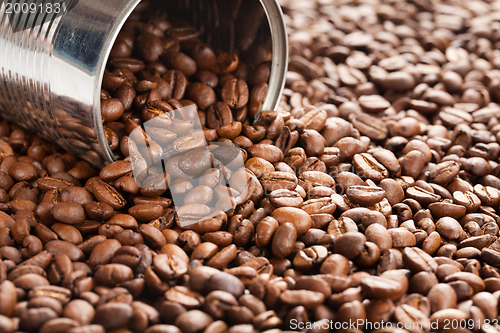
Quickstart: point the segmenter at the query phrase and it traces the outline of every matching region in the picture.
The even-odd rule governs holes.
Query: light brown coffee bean
[[[120,264],[108,264],[99,267],[96,272],[94,277],[97,284],[108,286],[114,286],[132,279],[133,277],[133,273],[131,269],[127,266]]]
[[[391,234],[392,242],[392,247],[397,248],[402,248],[416,245],[416,239],[414,235],[409,231],[405,228],[391,228],[393,229],[388,229],[390,236]]]
[[[295,189],[298,181],[297,177],[293,174],[288,173],[284,172],[275,171],[264,175],[259,179],[263,187],[266,192],[270,193],[276,190],[284,189],[287,190],[291,190]]]
[[[272,251],[274,255],[280,258],[286,257],[292,253],[295,246],[295,242],[297,238],[297,231],[295,225],[291,223],[285,222],[280,224],[280,225],[276,230],[272,239]]]
[[[115,188],[101,180],[95,180],[91,186],[92,192],[98,201],[109,205],[115,209],[122,209],[126,205],[126,201],[123,197]]]
[[[465,233],[458,221],[453,218],[449,217],[441,217],[436,223],[436,231],[443,237],[450,240],[463,240],[465,237]]]
[[[271,216],[277,220],[281,225],[288,222],[295,226],[296,231],[297,229],[297,234],[300,235],[306,232],[311,228],[312,221],[310,216],[304,211],[300,209],[292,207],[281,207],[274,210]]]
[[[348,198],[353,202],[362,205],[366,206],[373,205],[379,202],[385,198],[386,193],[381,187],[361,186],[353,185],[348,188],[346,193]]]
[[[281,294],[280,299],[282,302],[290,306],[303,306],[307,309],[313,308],[323,303],[324,299],[324,295],[320,292],[305,290],[288,290]]]
[[[76,224],[84,222],[85,218],[85,211],[81,205],[73,202],[60,202],[55,204],[51,211],[52,216],[57,220],[69,224]]]
[[[335,241],[334,246],[334,252],[342,255],[349,259],[352,259],[359,255],[363,251],[366,238],[362,233],[356,232],[347,232]]]

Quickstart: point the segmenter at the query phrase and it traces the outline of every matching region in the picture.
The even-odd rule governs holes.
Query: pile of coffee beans
[[[290,34],[291,57],[284,95],[277,110],[263,110],[257,123],[253,120],[264,99],[270,67],[266,58],[254,69],[240,61],[237,54],[219,52],[199,41],[196,29],[141,5],[125,26],[114,47],[103,82],[102,112],[105,131],[117,161],[99,170],[10,123],[0,122],[0,332],[184,332],[277,333],[281,331],[410,333],[417,332],[499,332],[500,267],[499,210],[500,204],[500,61],[499,6],[497,2],[460,0],[281,0]],[[193,155],[198,146],[186,146],[183,155],[164,167],[180,180],[174,184],[156,171],[135,182],[128,135],[157,116],[171,123],[184,124],[183,114],[174,110],[195,106],[205,141],[238,145],[246,168],[232,173],[222,168],[201,187],[189,188],[189,177],[205,169],[195,164],[211,157]],[[185,193],[191,213],[201,218],[203,202],[221,195],[220,179],[245,178],[251,190],[229,188],[236,196],[220,213],[188,226],[178,223],[182,209],[173,205],[172,193]],[[154,153],[192,128],[146,136]],[[167,183],[168,189],[143,184]]]

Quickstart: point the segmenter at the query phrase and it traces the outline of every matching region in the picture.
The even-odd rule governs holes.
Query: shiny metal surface
[[[126,20],[141,0],[66,0],[66,4],[70,9],[61,15],[49,14],[38,15],[28,14],[6,15],[4,5],[0,6],[0,112],[3,117],[24,127],[54,142],[97,166],[114,159],[103,130],[100,112],[100,89],[106,62],[115,39]],[[272,61],[268,94],[262,109],[272,109],[277,105],[283,89],[288,57],[287,38],[281,10],[276,0],[157,0],[156,5],[178,12],[200,29],[206,42],[228,50],[237,50],[241,57],[251,64],[252,59]],[[23,3],[23,0],[17,0],[13,3]]]

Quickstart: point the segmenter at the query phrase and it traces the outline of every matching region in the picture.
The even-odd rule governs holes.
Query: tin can
[[[103,129],[100,111],[100,94],[103,75],[110,52],[120,30],[141,0],[2,0],[0,4],[0,110],[2,117],[47,139],[76,154],[98,167],[115,160]],[[288,60],[288,41],[282,12],[277,0],[158,0],[151,3],[188,20],[201,31],[203,40],[214,47],[227,51],[235,51],[245,60],[251,62],[253,50],[268,52],[271,65],[268,94],[261,109],[274,109],[278,104],[283,89]]]

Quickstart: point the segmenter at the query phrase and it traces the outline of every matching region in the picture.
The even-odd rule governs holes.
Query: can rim
[[[288,66],[288,36],[285,23],[283,17],[283,13],[281,8],[276,0],[260,0],[265,11],[269,24],[272,37],[272,52],[271,75],[270,73],[268,92],[265,100],[262,106],[261,110],[274,110],[280,101],[285,85],[285,78]]]
[[[99,145],[104,148],[105,159],[109,162],[112,162],[116,160],[107,140],[101,118],[101,93],[103,79],[105,70],[111,51],[122,28],[133,11],[142,0],[130,0],[120,14],[116,19],[116,24],[114,24],[112,29],[109,34],[102,51],[101,56],[96,67],[97,68],[95,84],[94,90],[95,92],[93,109],[94,123],[97,133],[97,137]]]

